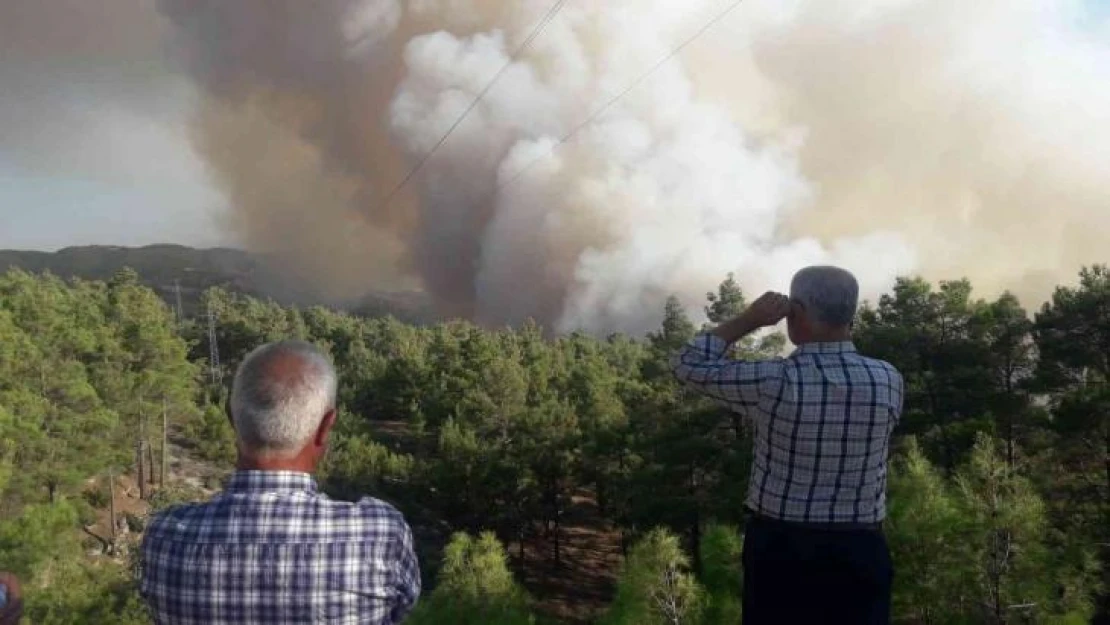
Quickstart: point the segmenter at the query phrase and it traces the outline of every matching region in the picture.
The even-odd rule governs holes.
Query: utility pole
[[[168,474],[169,448],[168,450],[168,407],[166,397],[167,396],[163,395],[162,427],[161,465],[161,471],[159,485],[163,490],[166,486],[166,482]]]
[[[222,373],[220,367],[219,353],[216,335],[216,314],[211,300],[209,300],[207,313],[210,371],[211,382],[213,386],[219,386],[222,380]]]
[[[145,438],[145,419],[143,403],[143,399],[140,394],[139,405],[139,431],[136,443],[136,481],[139,487],[141,500],[147,500],[147,485],[144,468],[145,461],[144,454],[145,450],[144,446]]]
[[[145,441],[147,457],[147,481],[149,486],[154,486],[156,481],[154,455],[152,442],[148,439]]]
[[[117,520],[115,502],[115,477],[114,470],[109,470],[108,475],[110,503],[110,526],[112,550],[114,552],[117,541]]]
[[[175,279],[174,284],[176,307],[177,322],[179,329],[184,323],[184,316],[181,291],[179,280]]]
[[[140,495],[140,500],[146,500],[147,496],[146,492],[147,488],[144,476],[144,447],[142,438],[141,437],[136,440],[136,480],[139,487]]]

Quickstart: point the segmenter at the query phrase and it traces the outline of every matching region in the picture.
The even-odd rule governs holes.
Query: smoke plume
[[[176,0],[164,4],[182,33],[192,71],[210,95],[197,124],[197,142],[233,205],[234,224],[252,246],[280,252],[331,293],[408,283],[422,284],[444,312],[499,324],[535,317],[560,329],[642,330],[654,324],[662,298],[675,292],[693,306],[729,270],[752,290],[782,284],[805,263],[834,262],[852,267],[873,294],[902,272],[969,278],[987,291],[1009,288],[1034,298],[1085,263],[1101,261],[1110,221],[1107,186],[1110,142],[1110,47],[1084,28],[1076,6],[1046,0],[965,2],[912,0],[749,2],[562,145],[557,143],[720,10],[722,3],[630,0],[566,4],[400,195],[388,195],[416,161],[428,153],[530,33],[550,3],[465,0],[295,2],[263,0],[229,3]]]
[[[190,122],[191,141],[228,205],[227,227],[245,246],[282,258],[290,278],[331,300],[351,300],[370,290],[423,288],[443,313],[497,325],[534,318],[559,330],[640,332],[656,325],[664,297],[674,292],[693,308],[730,271],[749,292],[785,287],[792,272],[809,263],[838,263],[855,271],[870,297],[888,288],[896,275],[917,272],[934,279],[968,276],[984,295],[1011,288],[1031,306],[1087,263],[1106,262],[1110,216],[1110,29],[1071,0],[748,0],[591,122],[582,124],[729,4],[727,0],[569,0],[407,186],[394,190],[511,58],[552,5],[552,0],[159,0],[159,12],[172,25],[162,42],[201,95]]]

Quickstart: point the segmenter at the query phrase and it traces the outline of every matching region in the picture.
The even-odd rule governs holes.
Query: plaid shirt
[[[826,524],[865,524],[881,522],[885,516],[887,465],[891,434],[901,415],[903,392],[903,376],[890,364],[860,356],[851,342],[807,344],[786,358],[761,361],[744,361],[727,358],[727,342],[712,334],[701,334],[673,358],[672,369],[677,379],[689,388],[725,404],[730,409],[748,416],[755,426],[755,447],[746,505],[758,514],[783,521]]]
[[[207,503],[174,507],[153,517],[143,538],[141,590],[158,623],[179,625],[344,623],[382,625],[400,623],[418,599],[422,583],[410,529],[399,512],[387,504],[370,498],[354,503],[334,501],[319,493],[311,475],[293,472],[240,471],[233,475],[225,491]]]

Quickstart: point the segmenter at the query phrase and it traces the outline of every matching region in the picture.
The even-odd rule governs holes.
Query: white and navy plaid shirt
[[[410,528],[398,511],[386,503],[368,498],[357,503],[337,502],[319,493],[311,475],[296,472],[240,471],[233,475],[224,491],[207,503],[175,507],[153,517],[143,538],[141,590],[158,624],[167,625],[274,625],[315,623],[389,625],[401,622],[416,602],[422,588]]]
[[[675,356],[671,365],[676,378],[687,387],[716,400],[751,419],[756,434],[747,505],[757,514],[784,521],[815,524],[874,524],[885,518],[886,481],[890,437],[902,411],[903,378],[891,364],[859,355],[851,342],[805,344],[786,358],[761,361],[734,360],[727,357],[728,344],[713,334],[701,334]]]

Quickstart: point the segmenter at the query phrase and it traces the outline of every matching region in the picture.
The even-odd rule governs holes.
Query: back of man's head
[[[313,438],[326,415],[335,409],[338,379],[332,361],[317,347],[302,341],[283,341],[265,345],[254,350],[244,359],[235,376],[230,401],[230,410],[241,450],[260,457],[290,458],[298,455]]]
[[[829,266],[815,266],[806,268],[796,273],[791,285],[791,298],[801,303],[812,320],[831,328],[841,328],[850,326],[854,321],[858,306],[859,288],[856,278],[849,272],[841,268]]]

